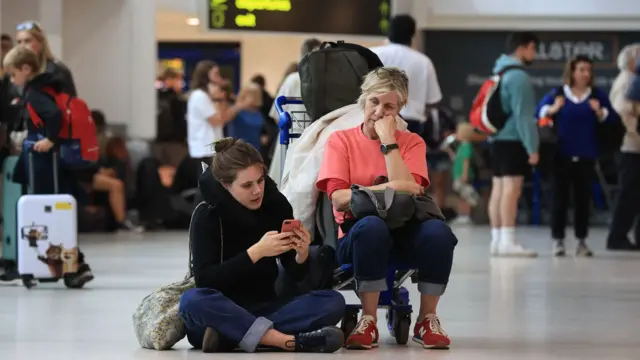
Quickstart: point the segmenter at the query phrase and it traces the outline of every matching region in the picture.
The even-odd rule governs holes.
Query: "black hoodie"
[[[62,92],[64,85],[63,79],[57,74],[48,72],[44,72],[31,79],[26,85],[24,89],[24,100],[26,104],[30,105],[44,124],[44,128],[37,128],[30,118],[27,121],[27,129],[29,134],[41,133],[50,140],[55,143],[58,139],[58,135],[60,131],[62,123],[62,114],[53,97],[45,92],[44,88],[50,88],[58,92]]]
[[[193,257],[193,269],[197,288],[211,288],[219,291],[239,305],[244,306],[272,301],[276,299],[275,284],[278,274],[278,267],[275,257],[263,258],[254,264],[246,251],[258,242],[267,231],[279,231],[284,220],[293,219],[293,210],[286,198],[278,190],[272,179],[266,177],[263,204],[259,210],[249,210],[234,199],[230,193],[215,179],[210,171],[206,171],[201,177],[199,186],[206,204],[197,207],[192,217],[190,229]],[[303,264],[296,264],[296,251],[292,250],[278,257],[288,275],[296,281],[302,281],[308,273],[308,261]]]

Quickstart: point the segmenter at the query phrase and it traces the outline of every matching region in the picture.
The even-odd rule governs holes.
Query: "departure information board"
[[[209,0],[209,18],[208,29],[213,30],[235,30],[277,32],[357,35],[376,36],[383,36],[387,34],[391,9],[391,0]]]

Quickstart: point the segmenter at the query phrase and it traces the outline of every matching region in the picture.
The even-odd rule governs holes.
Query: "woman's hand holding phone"
[[[296,235],[292,232],[283,232],[279,233],[276,231],[270,231],[263,236],[260,241],[251,247],[248,251],[248,253],[254,263],[264,257],[272,257],[280,255],[290,250],[292,241],[290,239]]]
[[[300,228],[294,229],[295,235],[291,238],[294,242],[294,248],[297,254],[296,257],[296,262],[300,264],[304,263],[307,259],[309,254],[309,248],[311,241],[310,234],[308,230],[301,224]]]

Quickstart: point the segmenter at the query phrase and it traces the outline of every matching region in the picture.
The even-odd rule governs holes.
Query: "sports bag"
[[[446,220],[440,209],[429,195],[415,195],[410,193],[397,191],[389,186],[383,190],[373,190],[357,185],[352,185],[351,189],[352,193],[350,204],[350,211],[357,220],[369,216],[377,216],[383,219],[390,229],[394,229],[399,228],[412,221],[423,222],[432,219]]]
[[[62,122],[60,131],[58,135],[61,140],[60,149],[60,155],[63,163],[68,166],[78,166],[87,164],[97,162],[99,158],[99,146],[97,132],[90,109],[86,102],[82,99],[63,92],[58,92],[51,88],[44,88],[43,91],[53,98],[62,113]],[[31,104],[27,103],[27,109],[31,120],[37,128],[43,127],[44,123],[33,108]]]
[[[352,214],[357,220],[369,216],[377,216],[383,219],[390,229],[395,229],[403,226],[407,223],[413,221],[423,222],[432,219],[446,220],[441,210],[429,195],[416,195],[409,193],[395,190],[389,186],[383,190],[374,190],[358,185],[351,185],[352,196],[350,203],[350,210]],[[387,176],[379,176],[374,181],[374,185],[389,183]]]
[[[502,104],[500,93],[500,85],[502,77],[506,72],[515,69],[523,69],[518,65],[504,67],[498,74],[497,74],[486,80],[482,85],[472,104],[471,110],[469,115],[471,126],[486,134],[493,134],[501,130],[506,123],[510,115],[504,111]]]
[[[383,65],[378,56],[369,49],[356,44],[345,43],[343,40],[336,42],[326,42],[321,45],[319,50],[309,53],[302,58],[299,65],[299,72],[301,83],[301,96],[307,112],[311,119],[316,120],[330,112],[356,102],[361,92],[360,87],[366,74]]]

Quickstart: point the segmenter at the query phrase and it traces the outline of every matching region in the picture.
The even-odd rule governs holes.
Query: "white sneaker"
[[[494,256],[498,256],[499,255],[500,243],[499,239],[494,239],[491,241],[490,250],[490,255]]]
[[[517,243],[506,242],[502,242],[499,247],[498,255],[506,257],[537,257],[537,252],[533,250],[528,249]]]
[[[593,253],[591,249],[583,242],[579,242],[576,248],[576,256],[579,257],[592,257]]]
[[[566,249],[563,241],[559,241],[555,240],[553,242],[553,248],[552,253],[554,257],[564,257],[566,254]]]
[[[473,223],[471,218],[472,217],[463,215],[464,216],[459,216],[454,219],[451,223],[453,225],[459,225],[457,226],[466,225],[472,225]]]

